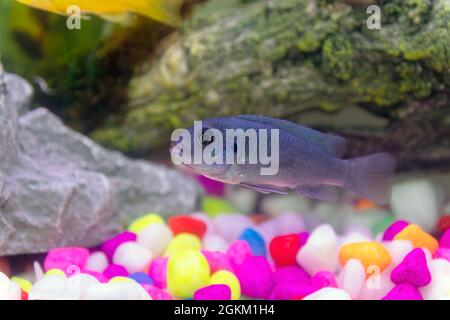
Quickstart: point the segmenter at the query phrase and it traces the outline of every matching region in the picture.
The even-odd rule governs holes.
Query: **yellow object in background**
[[[66,277],[66,275],[62,270],[55,268],[51,269],[50,269],[44,274],[47,275],[53,275],[62,276]]]
[[[127,13],[133,13],[145,16],[151,19],[173,26],[179,26],[182,21],[180,14],[180,10],[183,0],[97,0],[16,0],[19,2],[32,7],[54,13],[66,15],[69,7],[74,5],[79,7],[82,13],[104,16],[119,15]]]
[[[241,290],[239,281],[236,276],[232,273],[228,271],[224,270],[219,270],[212,274],[209,283],[211,285],[218,284],[222,284],[226,285],[230,288],[231,292],[231,299],[234,300],[239,300],[239,299],[241,295]]]
[[[169,291],[176,297],[181,298],[192,298],[195,292],[195,291],[208,285],[210,274],[210,270],[208,262],[201,252],[197,251],[189,250],[174,252],[168,259],[167,274],[167,283]]]
[[[163,224],[165,223],[162,217],[156,214],[150,213],[149,213],[135,220],[129,225],[128,230],[128,231],[133,232],[137,234],[144,229],[153,224]]]
[[[21,289],[27,293],[29,293],[32,288],[32,283],[26,279],[19,277],[14,276],[10,279],[13,281],[18,284]]]
[[[202,247],[202,243],[200,239],[196,236],[192,234],[188,233],[180,233],[173,238],[169,243],[167,247],[164,255],[169,256],[174,253],[181,251],[191,250],[195,251],[199,251]]]
[[[132,279],[127,277],[119,276],[118,276],[111,278],[109,281],[109,283],[126,282],[132,282],[130,283],[136,282]]]

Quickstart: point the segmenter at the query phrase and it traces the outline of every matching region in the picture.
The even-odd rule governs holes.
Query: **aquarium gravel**
[[[403,221],[394,221],[384,231],[373,237],[368,237],[371,231],[360,228],[339,236],[330,225],[323,224],[310,231],[305,230],[304,223],[300,215],[287,212],[272,218],[260,215],[225,214],[213,216],[198,212],[188,215],[175,215],[166,220],[156,214],[147,214],[133,222],[127,230],[106,241],[99,248],[91,249],[78,247],[54,248],[47,253],[42,267],[35,261],[35,274],[36,280],[33,284],[24,278],[15,276],[10,278],[0,273],[0,298],[5,299],[37,300],[46,299],[122,299],[157,300],[184,299],[207,300],[225,300],[246,298],[257,299],[315,300],[332,299],[344,300],[371,299],[398,300],[450,299],[450,229],[444,230],[439,240],[416,225]]]

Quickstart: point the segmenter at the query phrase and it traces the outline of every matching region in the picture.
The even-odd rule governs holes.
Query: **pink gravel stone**
[[[155,286],[148,284],[142,284],[142,286],[148,293],[152,298],[154,300],[173,300],[170,294],[163,290]]]
[[[99,282],[103,283],[107,283],[109,279],[102,274],[97,272],[88,270],[84,270],[82,273],[90,275],[96,278]]]
[[[307,240],[308,240],[309,234],[308,232],[302,232],[299,234],[300,242],[300,246],[304,246],[302,245],[306,244]]]
[[[430,283],[431,279],[431,275],[428,268],[427,263],[426,257],[424,251],[420,248],[416,248],[406,255],[402,262],[393,269],[391,273],[391,279],[393,283],[399,284],[408,283],[416,287],[421,287],[426,285]]]
[[[445,230],[445,231],[440,239],[439,244],[440,248],[450,248],[450,229]]]
[[[406,221],[402,220],[398,220],[394,222],[385,230],[385,231],[383,235],[383,240],[386,241],[392,241],[397,233],[398,233],[402,230],[407,226],[410,224]]]
[[[212,285],[198,289],[194,294],[193,299],[196,300],[231,300],[231,290],[227,285],[221,284],[214,284],[216,285]]]
[[[435,258],[438,259],[438,258],[445,259],[450,262],[450,248],[439,248],[435,253]]]
[[[54,268],[59,269],[66,273],[70,271],[74,266],[78,268],[83,269],[89,256],[89,250],[85,248],[77,247],[66,247],[64,248],[55,248],[50,250],[47,255],[44,261],[44,268],[46,271]]]
[[[263,299],[268,297],[272,291],[274,286],[274,274],[266,258],[262,256],[248,256],[243,263],[235,267],[235,274],[239,281],[241,286],[241,290],[244,295],[254,298],[261,298]]]
[[[227,255],[229,259],[230,265],[234,268],[242,264],[246,258],[252,256],[252,253],[250,245],[246,241],[242,240],[237,240],[232,242],[227,250]]]
[[[319,271],[311,277],[311,284],[314,289],[317,290],[321,289],[325,287],[330,287],[337,288],[337,285],[335,276],[332,272],[328,271]]]
[[[102,244],[101,249],[106,255],[108,258],[110,262],[112,262],[112,258],[114,254],[114,253],[118,246],[125,242],[132,241],[136,241],[137,235],[131,232],[125,231],[114,237],[108,240],[107,240]]]
[[[284,282],[277,283],[267,300],[290,300],[302,298],[314,292],[315,290],[310,284],[306,283],[299,284]]]
[[[400,284],[396,286],[387,293],[382,299],[383,300],[423,300],[423,299],[420,293],[417,289],[417,288],[410,284],[406,283],[402,284]]]
[[[310,282],[310,277],[307,272],[303,270],[304,269],[299,266],[287,266],[283,267],[280,267],[275,270],[274,275],[274,279],[275,283],[279,283],[284,282],[296,284],[306,284]]]
[[[102,275],[109,279],[114,278],[112,277],[120,276],[127,277],[129,274],[127,270],[122,266],[114,264],[110,264],[105,270]]]
[[[201,250],[202,254],[204,255],[208,262],[211,272],[212,273],[213,273],[219,270],[223,270],[232,271],[228,256],[226,254],[219,251],[215,251]]]
[[[167,287],[167,264],[168,258],[166,257],[157,257],[152,261],[148,272],[149,276],[153,279],[155,286],[161,289],[163,289]]]

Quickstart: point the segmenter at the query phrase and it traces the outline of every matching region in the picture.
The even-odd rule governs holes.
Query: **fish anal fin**
[[[337,190],[335,186],[325,185],[297,185],[293,190],[300,195],[315,199],[324,201],[329,202],[337,202],[338,196]]]
[[[284,188],[274,187],[276,186],[262,185],[258,185],[243,183],[241,183],[240,186],[249,189],[262,193],[267,194],[271,193],[284,194],[288,194],[288,192],[286,192]]]

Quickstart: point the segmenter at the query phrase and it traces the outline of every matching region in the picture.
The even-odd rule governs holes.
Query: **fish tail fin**
[[[181,7],[184,1],[185,0],[136,0],[132,3],[134,3],[136,13],[146,16],[150,18],[169,25],[176,27],[180,26],[182,22],[181,13]]]
[[[391,187],[396,167],[396,161],[394,157],[387,153],[379,153],[349,160],[350,169],[346,187],[361,196],[373,201],[378,204],[383,205],[389,202],[391,194]]]

